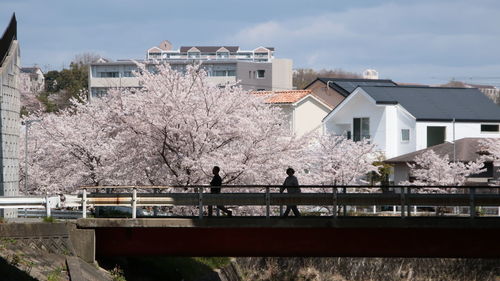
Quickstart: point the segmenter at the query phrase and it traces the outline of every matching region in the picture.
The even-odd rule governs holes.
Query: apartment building
[[[0,113],[1,117],[0,128],[1,159],[0,170],[0,196],[14,196],[18,195],[19,187],[19,148],[18,144],[20,132],[20,99],[19,88],[20,56],[19,45],[17,39],[17,22],[14,14],[9,25],[0,39]],[[13,209],[0,210],[0,217],[17,217],[17,211]]]
[[[241,51],[238,46],[183,46],[176,50],[172,50],[171,44],[167,41],[163,41],[160,45],[148,49],[146,53],[146,59],[137,62],[146,64],[146,68],[153,68],[156,63],[167,63],[175,70],[183,72],[189,64],[201,63],[202,68],[207,72],[208,80],[216,85],[222,86],[233,83],[237,83],[247,90],[261,91],[266,90],[292,90],[292,59],[278,59],[274,57],[274,48],[268,47],[260,47],[250,51]],[[140,87],[138,79],[132,74],[137,68],[136,62],[132,60],[124,60],[112,61],[100,60],[90,65],[89,78],[89,92],[91,98],[103,95],[111,88],[121,87],[136,88]]]

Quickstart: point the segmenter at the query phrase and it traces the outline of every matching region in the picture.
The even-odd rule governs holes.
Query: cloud
[[[300,17],[295,16],[280,21],[274,20],[258,23],[247,27],[230,36],[234,41],[247,46],[276,46],[277,56],[293,58],[295,67],[327,68],[343,68],[347,70],[359,72],[368,67],[373,67],[390,71],[387,75],[394,77],[400,77],[398,69],[412,67],[407,76],[413,73],[415,78],[422,80],[438,75],[443,77],[444,73],[428,73],[429,70],[438,71],[450,71],[449,76],[466,76],[468,71],[483,75],[491,71],[500,72],[499,68],[486,67],[481,72],[481,66],[500,61],[500,53],[498,49],[500,42],[500,16],[500,4],[494,1],[426,1],[402,2],[388,2],[372,7],[359,7],[337,12],[328,11],[314,15],[308,15]]]

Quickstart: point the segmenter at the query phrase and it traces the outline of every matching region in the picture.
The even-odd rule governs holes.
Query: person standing
[[[283,187],[280,188],[280,193],[283,193],[284,190],[287,189],[287,192],[291,194],[301,193],[297,177],[294,176],[295,171],[291,168],[286,169],[286,174],[288,175],[283,184]],[[291,210],[294,214],[298,218],[300,215],[300,213],[296,205],[287,205],[287,207],[283,215],[283,217],[287,217]]]
[[[213,175],[214,175],[209,185],[213,187],[210,190],[212,194],[220,194],[221,192],[222,179],[219,174],[220,170],[219,166],[214,166],[212,170]],[[225,213],[226,213],[228,217],[232,217],[232,211],[229,210],[222,205],[217,205],[217,208],[221,210]],[[208,216],[212,216],[213,210],[213,206],[208,206]]]

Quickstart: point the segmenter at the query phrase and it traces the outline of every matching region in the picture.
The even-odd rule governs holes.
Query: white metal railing
[[[52,216],[52,209],[68,207],[82,207],[82,199],[75,195],[51,196],[45,195],[47,196],[16,196],[0,197],[0,209],[45,209],[45,216],[50,217]]]

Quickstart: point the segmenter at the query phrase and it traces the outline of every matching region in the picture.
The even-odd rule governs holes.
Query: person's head
[[[212,170],[213,174],[216,175],[220,172],[220,168],[218,166],[214,166]]]
[[[289,168],[286,170],[286,174],[290,176],[294,175],[295,172],[293,168]]]

